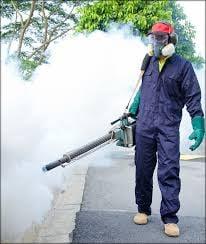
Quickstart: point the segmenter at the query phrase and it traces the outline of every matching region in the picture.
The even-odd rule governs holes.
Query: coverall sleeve
[[[196,116],[204,116],[204,115],[201,104],[201,93],[200,86],[193,68],[191,63],[189,62],[184,66],[186,66],[183,71],[183,77],[181,86],[184,98],[184,103],[188,112],[189,113],[191,118],[195,117]]]

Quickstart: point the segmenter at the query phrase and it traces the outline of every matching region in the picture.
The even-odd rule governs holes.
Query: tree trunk
[[[24,36],[26,31],[29,25],[30,25],[31,19],[33,15],[35,8],[35,6],[36,0],[32,0],[30,12],[28,19],[26,21],[25,25],[24,25],[22,30],[20,34],[19,43],[17,51],[18,57],[21,53],[21,52]]]

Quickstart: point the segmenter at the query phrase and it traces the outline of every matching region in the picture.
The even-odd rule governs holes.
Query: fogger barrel
[[[79,158],[112,142],[117,142],[116,144],[117,146],[128,147],[133,147],[135,143],[135,138],[134,134],[135,128],[135,122],[133,121],[129,121],[128,117],[130,116],[130,113],[124,113],[123,115],[116,120],[110,123],[113,125],[119,122],[119,125],[109,131],[109,133],[83,146],[79,148],[69,152],[63,155],[63,157],[59,159],[44,166],[43,166],[42,170],[45,172],[50,170],[61,165],[61,166],[65,166],[72,161],[79,159]]]
[[[104,144],[108,142],[113,139],[114,139],[112,131],[104,136],[96,140],[81,147],[71,152],[69,152],[63,155],[63,157],[59,159],[44,166],[42,169],[45,172],[50,170],[56,167],[65,164],[63,163],[68,163],[78,157],[92,150],[93,149],[98,148],[99,146]]]

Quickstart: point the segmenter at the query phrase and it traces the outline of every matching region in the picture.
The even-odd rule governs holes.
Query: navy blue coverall
[[[136,172],[136,185],[135,189],[136,203],[138,206],[138,211],[150,215],[151,211],[153,180],[153,174],[158,157],[158,170],[157,168],[158,181],[162,197],[160,212],[163,223],[178,223],[178,218],[176,214],[180,207],[179,196],[181,182],[179,176],[179,167],[180,152],[179,147],[180,143],[179,128],[182,116],[182,109],[186,104],[186,108],[192,118],[195,116],[204,116],[201,105],[201,92],[200,87],[191,63],[177,54],[173,54],[166,62],[160,73],[158,59],[153,56],[143,76],[140,91],[141,95],[139,109],[136,120],[136,132],[135,136],[136,140],[135,156]]]

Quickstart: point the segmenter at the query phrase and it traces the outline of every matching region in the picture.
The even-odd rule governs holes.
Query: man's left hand
[[[193,118],[192,121],[193,130],[194,130],[190,136],[189,135],[189,140],[193,140],[194,138],[195,142],[191,147],[190,145],[190,150],[194,151],[195,149],[199,147],[199,146],[203,140],[205,131],[204,126],[204,118],[200,116],[197,116]]]

